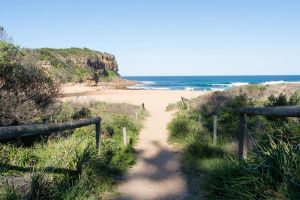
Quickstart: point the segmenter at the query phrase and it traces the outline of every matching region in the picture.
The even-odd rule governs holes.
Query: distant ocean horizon
[[[256,76],[253,75],[249,76],[122,76],[126,79],[135,81],[140,82],[133,86],[127,87],[133,89],[158,90],[189,90],[212,91],[220,91],[228,89],[234,86],[239,86],[251,84],[261,84],[265,85],[269,84],[292,83],[300,83],[300,75],[258,75]]]

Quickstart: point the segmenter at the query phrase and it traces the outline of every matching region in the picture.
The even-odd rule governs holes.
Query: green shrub
[[[128,131],[138,132],[138,128],[136,124],[129,118],[125,116],[117,115],[118,116],[114,116],[109,124],[108,128],[109,127],[112,128],[114,131],[114,133],[121,134],[122,134],[122,130],[124,126],[127,130]]]
[[[238,108],[257,105],[255,101],[251,100],[245,95],[237,95],[239,96],[228,97],[224,103],[218,106],[218,141],[217,145],[213,145],[211,141],[213,105],[209,102],[200,108],[201,120],[201,125],[198,121],[198,113],[195,111],[187,112],[179,111],[169,125],[170,136],[170,140],[179,143],[183,150],[183,157],[182,157],[184,173],[188,179],[188,188],[189,192],[188,199],[199,199],[205,196],[209,199],[300,199],[300,149],[299,145],[300,141],[300,125],[298,120],[286,118],[274,118],[259,116],[248,116],[248,128],[252,136],[255,139],[252,150],[246,160],[240,160],[237,156],[237,148],[235,140],[237,140],[239,115]],[[265,106],[277,106],[296,105],[300,102],[297,94],[293,94],[289,99],[286,95],[270,96]],[[202,123],[207,129],[193,130],[192,125],[196,124],[201,127]]]
[[[91,110],[86,107],[82,107],[82,108],[74,113],[72,117],[74,119],[80,119],[87,118],[91,117]]]
[[[185,138],[189,133],[188,125],[189,121],[186,115],[185,115],[180,114],[176,116],[168,126],[168,127],[170,134],[170,139],[174,141],[179,141]]]
[[[53,102],[55,102],[60,90],[59,84],[46,73],[44,69],[38,67],[34,61],[21,63],[20,57],[21,53],[20,49],[11,44],[0,41],[0,99],[1,108],[0,117],[0,126],[4,126],[18,124],[38,118],[42,119],[46,116],[51,114]]]
[[[238,138],[238,134],[239,110],[240,108],[245,107],[253,106],[253,102],[248,98],[246,94],[240,94],[242,95],[235,96],[231,98],[226,99],[225,103],[218,106],[217,112],[218,120],[218,133],[219,137],[224,138],[230,138],[234,139]],[[213,109],[209,104],[207,105],[203,105],[200,110],[202,124],[211,131],[212,131],[213,127],[212,128],[213,122]]]
[[[111,139],[107,139],[102,145],[101,151],[100,152],[100,156],[106,165],[110,167],[110,169],[114,170],[117,174],[123,171],[129,167],[130,165],[134,164],[134,158],[132,152],[121,146],[116,141]]]
[[[187,144],[184,148],[185,155],[186,157],[190,157],[192,160],[195,159],[201,159],[208,158],[221,157],[224,155],[224,151],[221,148],[214,145],[212,145],[211,140],[209,137],[201,137],[197,136],[199,137],[193,137],[192,141]]]
[[[275,143],[271,140],[272,145],[269,147],[260,147],[259,153],[253,153],[245,160],[241,160],[235,157],[227,157],[222,164],[208,175],[205,185],[209,192],[208,196],[212,199],[300,199],[300,189],[299,185],[300,181],[299,173],[300,153],[299,147],[290,146],[283,142]]]
[[[0,199],[5,200],[17,200],[21,199],[20,195],[18,194],[17,193],[15,187],[13,185],[9,185],[7,181],[3,187],[3,190],[0,190]]]
[[[134,111],[136,107],[123,104],[117,105],[122,109],[113,112],[119,114],[111,118],[111,115],[105,116],[104,109],[112,105],[94,102],[95,103],[85,104],[62,103],[60,112],[55,115],[52,120],[63,121],[67,118],[72,118],[75,113],[85,107],[94,113],[98,112],[100,116],[106,118],[105,126],[113,127],[117,132],[109,138],[105,138],[101,140],[100,150],[96,150],[95,145],[95,131],[94,126],[90,126],[76,129],[68,134],[61,134],[58,136],[45,138],[42,142],[38,141],[27,147],[21,146],[14,144],[0,144],[0,172],[1,178],[9,178],[17,176],[21,181],[16,188],[10,184],[7,189],[0,187],[0,197],[4,199],[14,198],[16,196],[20,199],[102,199],[106,192],[112,192],[116,183],[116,179],[130,167],[134,162],[134,153],[133,146],[134,142],[125,147],[123,143],[122,135],[118,132],[123,127],[127,127],[127,135],[135,142],[141,126],[139,121],[132,119],[129,111]],[[27,191],[21,193],[24,189]]]
[[[200,139],[206,141],[210,140],[210,135],[206,133],[209,131],[203,127],[199,122],[198,116],[196,112],[191,112],[181,111],[176,114],[176,115],[168,125],[169,135],[169,140],[172,142],[185,144],[191,142],[191,140],[202,138]]]

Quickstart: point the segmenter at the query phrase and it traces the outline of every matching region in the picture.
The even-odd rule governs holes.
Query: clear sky
[[[4,26],[13,39],[15,43],[24,47],[53,47],[57,48],[76,47],[85,47],[114,54],[119,64],[121,75],[233,75],[300,74],[300,0],[125,0],[0,0],[0,25]]]

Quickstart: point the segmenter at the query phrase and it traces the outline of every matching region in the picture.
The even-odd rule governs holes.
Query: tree
[[[8,38],[8,34],[6,32],[4,27],[2,26],[0,26],[0,41],[9,41],[13,40],[9,37]]]
[[[22,51],[17,47],[10,43],[0,41],[0,118],[0,126],[18,124],[32,119],[43,118],[47,113],[46,111],[54,104],[55,100],[59,93],[59,84],[34,62],[29,61],[21,62]]]
[[[93,74],[93,79],[96,85],[97,85],[100,79],[100,77],[99,73],[95,70]]]
[[[11,43],[4,41],[0,41],[0,65],[7,64],[14,64],[20,62],[21,58],[21,57],[23,53],[20,48],[16,46]]]

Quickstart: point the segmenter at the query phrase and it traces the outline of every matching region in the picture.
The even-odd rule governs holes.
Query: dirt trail
[[[168,123],[172,117],[172,113],[164,111],[169,103],[179,101],[181,96],[188,98],[199,96],[201,92],[181,91],[141,91],[111,90],[113,91],[98,92],[96,91],[89,95],[75,98],[83,100],[94,99],[112,102],[120,102],[136,104],[144,103],[146,108],[150,115],[150,116],[146,118],[144,127],[141,132],[139,137],[139,141],[136,147],[136,165],[131,168],[118,186],[118,191],[121,196],[117,199],[130,200],[148,200],[184,199],[186,195],[186,183],[180,172],[179,153],[172,146],[167,143],[168,133],[166,129]]]

